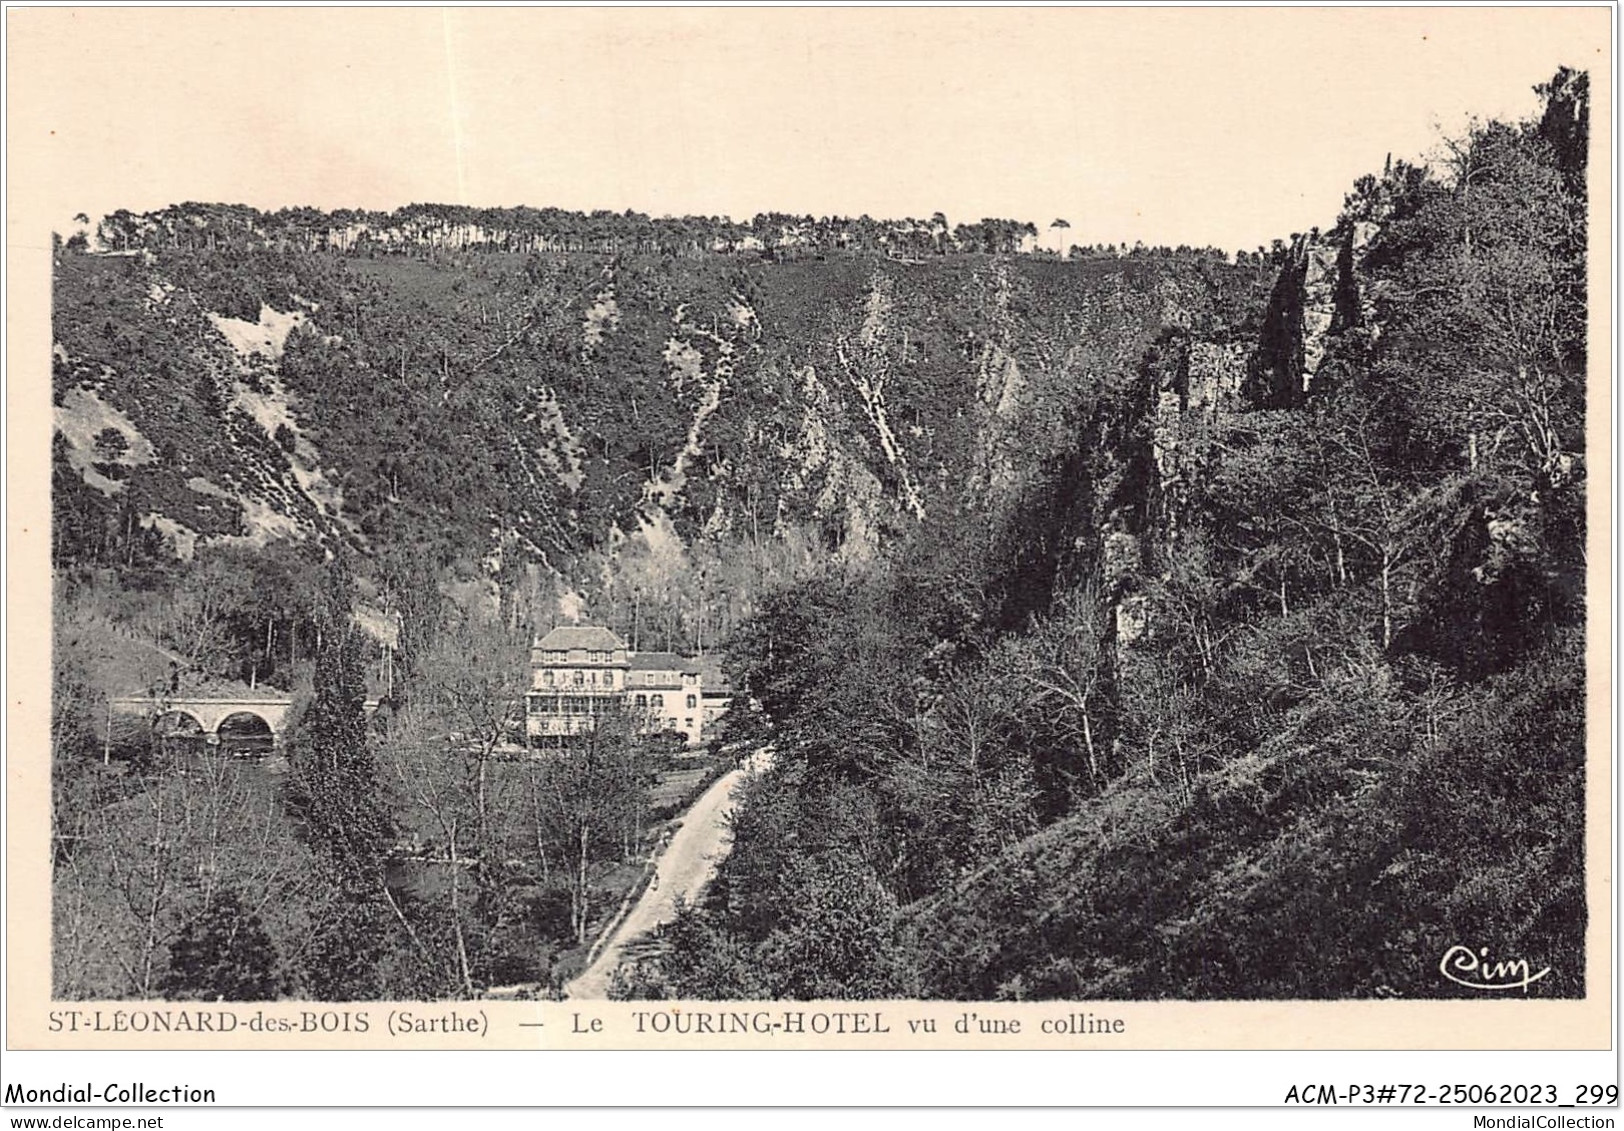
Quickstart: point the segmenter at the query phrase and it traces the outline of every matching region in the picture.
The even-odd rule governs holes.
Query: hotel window
[[[655,710],[663,709],[663,695],[659,694],[654,694],[650,696],[650,706]]]
[[[603,680],[604,686],[612,689],[615,685],[615,673],[611,671],[607,671],[603,673]]]
[[[684,719],[684,726],[686,730],[691,731],[694,729],[694,719],[690,717]]]
[[[647,708],[647,696],[643,694],[637,694],[635,697],[635,706],[639,708]]]
[[[690,694],[686,696],[686,707],[690,710],[694,709],[697,705],[696,696],[691,694]]]
[[[584,683],[584,673],[577,669],[573,674],[573,683],[577,686],[582,686]]]
[[[554,673],[550,670],[542,673],[542,678],[544,686],[553,686],[554,682]]]

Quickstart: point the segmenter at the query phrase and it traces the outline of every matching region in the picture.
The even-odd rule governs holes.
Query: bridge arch
[[[162,737],[196,737],[208,733],[208,728],[193,712],[178,708],[172,708],[155,714],[151,724],[154,731]]]
[[[214,740],[225,752],[237,754],[253,754],[270,752],[277,740],[277,731],[263,715],[253,710],[241,709],[226,715],[217,723]]]
[[[222,718],[215,729],[223,738],[228,736],[253,737],[268,737],[274,735],[275,731],[270,722],[260,713],[250,710],[238,710]]]

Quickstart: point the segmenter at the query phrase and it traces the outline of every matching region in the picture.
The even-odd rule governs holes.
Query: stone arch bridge
[[[189,719],[203,735],[217,739],[222,736],[222,726],[226,724],[226,732],[269,735],[279,742],[285,732],[293,706],[293,698],[282,696],[245,696],[224,698],[179,696],[158,698],[131,696],[111,699],[111,708],[114,713],[148,718],[156,724],[167,719],[183,726]]]
[[[250,696],[214,697],[178,696],[117,696],[109,701],[112,713],[146,718],[156,725],[168,720],[185,732],[191,724],[212,743],[224,738],[270,738],[280,745],[292,713],[292,696]],[[378,708],[379,700],[368,697],[363,705],[369,716]]]

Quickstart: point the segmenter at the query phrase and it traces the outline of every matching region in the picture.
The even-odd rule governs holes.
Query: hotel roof
[[[560,626],[553,629],[535,643],[534,647],[551,651],[585,650],[592,651],[611,651],[624,650],[627,645],[609,630],[598,626]]]
[[[669,671],[677,671],[685,673],[699,673],[701,669],[699,662],[692,658],[669,652],[637,652],[629,655],[629,667],[634,670]]]

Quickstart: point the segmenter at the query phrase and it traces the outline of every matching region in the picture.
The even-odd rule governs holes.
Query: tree
[[[647,807],[648,772],[645,745],[634,732],[631,716],[620,711],[600,715],[591,730],[572,736],[565,748],[526,762],[527,784],[532,804],[534,840],[542,858],[557,859],[567,870],[572,935],[578,943],[586,942],[593,909],[593,868],[601,859],[628,855],[640,832]]]
[[[1064,245],[1065,233],[1071,226],[1069,222],[1063,218],[1055,218],[1049,226],[1050,230],[1059,232],[1056,249],[1057,254],[1064,255],[1067,249]]]
[[[1436,493],[1419,485],[1401,461],[1392,459],[1382,450],[1382,423],[1370,404],[1356,395],[1345,395],[1319,417],[1318,434],[1330,454],[1324,465],[1329,472],[1320,496],[1334,536],[1365,552],[1371,560],[1379,597],[1381,647],[1390,649],[1401,618],[1407,614],[1415,588],[1406,574],[1430,535],[1429,510],[1436,502]]]
[[[86,816],[74,850],[58,862],[53,883],[53,986],[60,997],[149,997],[182,985],[217,996],[232,977],[272,993],[283,985],[270,986],[265,974],[279,971],[276,955],[295,960],[311,935],[312,865],[259,774],[209,750],[161,756],[128,771],[122,792],[106,791]],[[243,943],[260,954],[250,956],[217,934],[221,919],[231,919],[248,932],[263,931],[273,942],[269,948]],[[219,960],[207,972],[194,963],[206,950]]]
[[[1053,614],[1036,624],[1011,666],[1023,686],[1022,718],[1042,722],[1031,730],[1051,730],[1063,751],[1082,751],[1088,794],[1101,792],[1118,771],[1113,758],[1114,704],[1113,668],[1107,610],[1098,592],[1090,586],[1064,594]],[[1075,794],[1077,774],[1064,756],[1046,768]]]
[[[276,944],[253,909],[245,907],[235,891],[228,889],[220,890],[183,929],[170,948],[168,970],[160,985],[165,1000],[239,1001],[265,1001],[279,998],[284,987]]]
[[[161,637],[181,659],[187,673],[207,676],[223,674],[231,648],[231,620],[252,599],[251,577],[226,556],[207,554],[196,561],[173,593],[160,630]]]
[[[93,439],[93,450],[95,462],[99,465],[112,466],[121,464],[129,450],[128,440],[120,429],[109,426],[99,431]]]
[[[321,862],[331,894],[329,904],[341,913],[321,920],[312,949],[310,977],[319,994],[336,997],[370,996],[379,991],[377,970],[393,919],[422,958],[426,949],[389,881],[388,866],[396,837],[394,822],[384,805],[367,728],[361,642],[351,620],[353,585],[341,558],[329,564],[318,614],[319,646],[316,657],[313,701],[300,719],[290,761],[286,804],[304,839]]]
[[[756,948],[755,961],[768,985],[771,998],[792,1000],[853,999],[911,996],[907,959],[895,936],[896,906],[894,898],[861,859],[842,853],[831,853],[791,861],[782,880],[788,913],[779,928],[767,936]]]
[[[481,971],[480,941],[503,923],[510,832],[519,819],[496,771],[495,755],[522,714],[527,654],[524,641],[506,631],[501,622],[470,613],[453,613],[453,621],[442,626],[429,651],[418,658],[411,701],[390,723],[382,743],[394,790],[404,801],[403,823],[413,834],[415,853],[425,865],[445,869],[448,898],[446,921],[455,951],[456,977],[464,993],[473,997]],[[472,880],[472,899],[464,888]]]
[[[1387,238],[1409,248],[1397,278],[1389,327],[1394,334],[1380,366],[1406,390],[1422,433],[1473,469],[1487,460],[1521,463],[1529,476],[1549,484],[1565,475],[1582,444],[1586,299],[1583,265],[1585,200],[1572,194],[1540,145],[1520,131],[1497,125],[1483,128],[1454,148],[1451,184],[1422,193],[1420,207]]]
[[[328,623],[325,647],[317,654],[313,702],[300,721],[299,740],[295,753],[290,797],[295,811],[308,828],[312,845],[348,868],[361,866],[380,857],[393,837],[389,819],[377,800],[379,793],[367,736],[364,708],[365,690],[358,644],[351,633]]]

